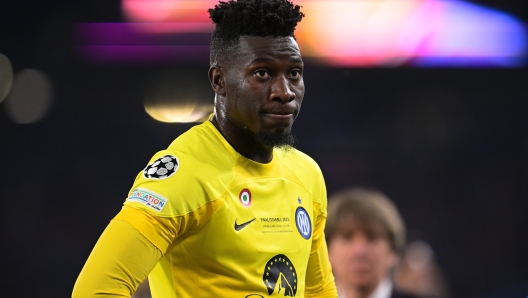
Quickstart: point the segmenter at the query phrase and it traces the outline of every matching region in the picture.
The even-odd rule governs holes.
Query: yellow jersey
[[[325,183],[318,165],[307,155],[295,149],[274,149],[272,161],[266,164],[256,162],[238,154],[209,120],[192,128],[174,140],[168,148],[155,154],[145,169],[139,173],[129,193],[122,210],[115,219],[129,223],[159,249],[163,255],[148,277],[153,298],[192,297],[337,297],[334,281],[327,255],[324,233],[327,203]]]

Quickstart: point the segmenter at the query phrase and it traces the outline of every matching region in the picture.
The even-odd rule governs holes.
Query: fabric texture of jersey
[[[162,252],[163,256],[148,277],[153,298],[190,297],[337,297],[324,237],[327,201],[324,180],[320,169],[310,157],[295,149],[285,150],[274,149],[271,163],[261,164],[246,158],[235,151],[209,120],[180,135],[167,149],[155,154],[144,171],[139,173],[121,211],[115,219],[128,222]]]

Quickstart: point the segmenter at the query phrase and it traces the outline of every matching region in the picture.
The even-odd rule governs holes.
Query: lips
[[[281,109],[279,110],[274,110],[262,112],[264,113],[262,114],[276,116],[278,117],[285,116],[292,116],[295,114],[296,110],[292,109]]]
[[[294,118],[294,113],[292,112],[268,112],[270,113],[265,113],[263,114],[264,118],[273,123],[277,124],[282,123],[279,125],[289,125],[293,122]]]
[[[290,106],[284,105],[286,106],[278,106],[262,111],[261,114],[264,121],[268,123],[268,125],[275,126],[279,126],[281,127],[286,126],[290,126],[293,122],[297,114],[297,110],[294,106]]]
[[[265,115],[276,118],[283,119],[284,119],[288,118],[293,117],[293,113],[284,113],[286,114],[278,113],[266,113]]]

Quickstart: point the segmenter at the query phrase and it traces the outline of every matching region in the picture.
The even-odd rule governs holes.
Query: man
[[[328,218],[326,233],[330,260],[332,265],[340,298],[399,298],[412,297],[395,290],[391,277],[392,270],[397,263],[405,244],[405,230],[403,221],[394,204],[382,193],[376,190],[357,188],[348,188],[339,191],[329,197]]]
[[[121,211],[110,223],[98,241],[79,276],[74,289],[73,297],[94,297],[105,296],[130,297],[147,275],[153,298],[188,297],[337,297],[324,236],[326,213],[326,189],[320,169],[312,159],[292,147],[291,127],[299,112],[304,94],[303,61],[293,34],[296,25],[304,16],[299,7],[286,0],[240,0],[220,3],[208,11],[216,26],[212,38],[209,77],[215,96],[215,112],[209,120],[192,128],[177,138],[168,148],[154,155],[144,170],[139,173]]]

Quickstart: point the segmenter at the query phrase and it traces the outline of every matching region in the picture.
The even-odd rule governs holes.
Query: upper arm
[[[327,247],[324,232],[326,217],[319,210],[312,239],[312,248],[308,262],[306,278],[306,290],[305,297],[338,297],[331,265],[329,260]]]
[[[123,221],[114,219],[110,223],[100,237],[92,251],[81,272],[74,286],[72,297],[76,298],[85,297],[105,297],[109,296],[118,297],[131,297],[138,287],[145,279],[152,269],[162,256],[162,252],[151,242],[134,228],[130,223]]]

